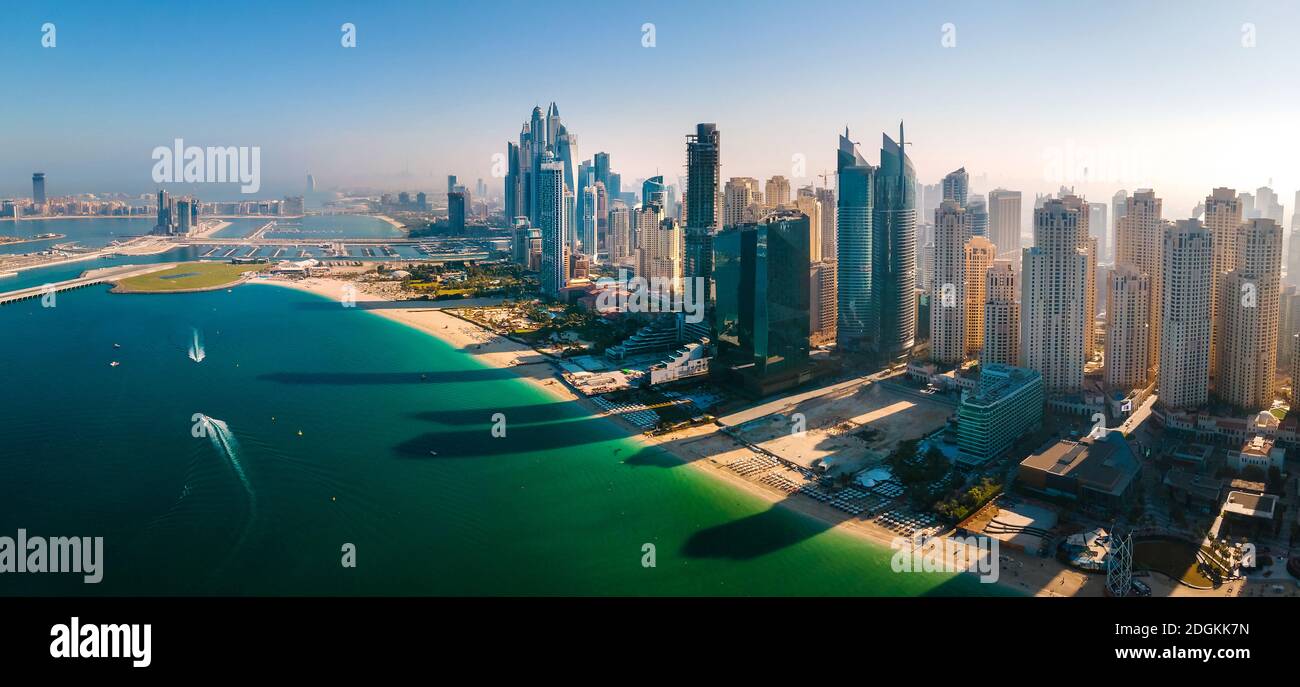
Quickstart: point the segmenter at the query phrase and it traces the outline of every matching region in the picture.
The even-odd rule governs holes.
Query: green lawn
[[[188,262],[168,269],[124,279],[117,283],[117,292],[161,292],[221,287],[238,281],[243,273],[251,271],[261,271],[267,268],[267,264],[232,264],[220,262]]]

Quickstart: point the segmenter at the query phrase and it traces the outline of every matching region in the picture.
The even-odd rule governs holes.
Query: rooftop
[[[1231,491],[1223,507],[1223,512],[1245,516],[1272,519],[1276,505],[1276,496],[1253,494],[1237,491]]]
[[[1075,480],[1082,486],[1113,495],[1122,494],[1139,471],[1139,466],[1121,434],[1110,432],[1105,438],[1099,439],[1086,438],[1079,441],[1062,440],[1028,456],[1021,465]]]

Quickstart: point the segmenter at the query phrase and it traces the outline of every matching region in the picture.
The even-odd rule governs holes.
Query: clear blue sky
[[[880,132],[907,120],[910,151],[923,181],[964,164],[974,175],[1027,191],[1056,188],[1054,170],[1091,155],[1093,184],[1066,169],[1058,175],[1097,199],[1118,187],[1154,186],[1167,199],[1167,216],[1181,216],[1215,184],[1254,189],[1271,178],[1287,206],[1300,182],[1295,66],[1300,63],[1300,7],[1295,2],[10,2],[0,29],[0,196],[28,193],[31,171],[47,171],[51,193],[152,189],[150,150],[183,137],[191,145],[261,145],[264,190],[298,190],[308,169],[323,185],[363,184],[418,190],[442,188],[446,173],[489,180],[491,157],[513,138],[534,104],[557,102],[584,158],[602,149],[625,178],[681,173],[683,137],[697,121],[716,121],[723,133],[724,176],[791,175],[791,155],[804,154],[808,175],[832,167],[836,134],[847,124],[871,161],[876,158]],[[358,47],[340,47],[340,24],[357,25]],[[41,48],[41,23],[57,25],[57,48]],[[1242,24],[1254,23],[1258,47],[1242,48]],[[642,23],[654,22],[657,46],[642,47]],[[956,47],[941,47],[943,24],[956,25]]]

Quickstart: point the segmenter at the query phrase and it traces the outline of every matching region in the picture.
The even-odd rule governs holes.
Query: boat
[[[113,346],[115,348],[121,348],[121,344],[119,343],[114,343]]]
[[[121,364],[117,361],[113,361],[109,363],[111,367],[116,367],[120,365]]]
[[[438,455],[436,451],[430,450],[429,453],[432,456],[436,456]]]
[[[303,436],[303,434],[302,430],[298,430],[297,435],[299,436]]]

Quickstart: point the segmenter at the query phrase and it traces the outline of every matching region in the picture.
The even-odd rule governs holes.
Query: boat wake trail
[[[236,474],[248,497],[249,513],[238,539],[228,555],[225,562],[214,571],[214,575],[225,568],[242,547],[253,525],[256,515],[256,494],[239,459],[239,443],[225,422],[199,413],[197,420],[211,441],[213,446],[228,462]]]
[[[190,359],[197,363],[201,362],[205,359],[206,355],[200,336],[198,329],[193,327],[192,332],[192,342],[188,351],[188,355]]]
[[[200,414],[200,419],[213,445],[228,461],[234,470],[249,497],[250,507],[254,504],[256,499],[254,491],[238,458],[238,442],[224,421],[213,418]]]

